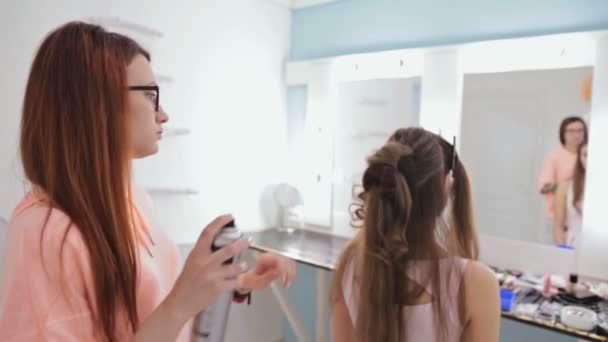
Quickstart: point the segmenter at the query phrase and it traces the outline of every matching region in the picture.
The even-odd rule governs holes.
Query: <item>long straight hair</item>
[[[450,275],[441,274],[439,262],[449,256],[456,256],[477,259],[478,243],[473,218],[469,181],[464,167],[455,154],[454,147],[440,137],[421,128],[398,129],[385,145],[368,158],[368,166],[363,175],[363,191],[359,196],[359,202],[354,204],[353,225],[362,229],[341,255],[332,289],[332,298],[334,302],[343,298],[342,285],[345,270],[352,261],[356,262],[355,279],[358,289],[355,294],[358,302],[357,319],[354,323],[357,339],[361,342],[381,341],[386,342],[405,342],[403,305],[412,305],[424,292],[428,284],[432,292],[432,303],[440,336],[446,337],[447,308],[457,305],[458,298],[445,298],[441,294],[450,287]],[[426,283],[418,284],[408,279],[407,270],[411,261],[423,259],[430,263],[431,269]],[[444,181],[449,173],[453,173],[454,182],[450,193],[446,194]],[[452,211],[447,220],[442,218],[448,202],[452,202]],[[441,232],[441,228],[447,226],[447,231]]]
[[[581,205],[583,200],[584,191],[586,175],[586,170],[582,163],[581,158],[583,148],[587,148],[587,143],[585,142],[578,146],[577,155],[577,160],[574,173],[573,180],[573,194],[572,203],[574,208],[580,213],[582,213],[582,209]]]
[[[130,181],[131,167],[127,138],[126,110],[127,98],[126,67],[139,53],[149,59],[149,54],[130,38],[106,31],[99,26],[78,22],[70,22],[52,31],[43,41],[32,64],[23,103],[20,139],[21,157],[25,175],[35,188],[42,190],[50,208],[61,210],[71,219],[69,229],[77,229],[82,237],[87,248],[94,282],[93,314],[97,331],[109,341],[116,341],[116,325],[125,323],[118,314],[123,309],[134,332],[139,325],[136,301],[136,292],[138,265],[138,248],[133,229],[130,198]]]

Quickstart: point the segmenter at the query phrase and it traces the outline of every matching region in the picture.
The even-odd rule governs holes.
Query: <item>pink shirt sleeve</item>
[[[538,184],[538,191],[540,191],[545,184],[552,183],[557,183],[556,157],[554,151],[545,158],[539,179]],[[544,199],[545,203],[544,213],[545,217],[549,219],[553,219],[554,214],[554,210],[553,206],[555,194],[553,193],[547,193],[542,195]]]
[[[545,157],[541,171],[538,183],[538,190],[540,191],[545,184],[550,183],[556,183],[556,176],[554,159],[554,154],[552,153]]]
[[[7,245],[3,268],[4,276],[2,280],[0,296],[0,341],[58,341],[67,342],[100,340],[94,334],[91,303],[93,291],[92,275],[88,259],[88,253],[78,229],[72,228],[68,229],[69,218],[58,210],[51,210],[46,227],[44,223],[50,209],[40,204],[31,204],[15,214],[9,223]]]

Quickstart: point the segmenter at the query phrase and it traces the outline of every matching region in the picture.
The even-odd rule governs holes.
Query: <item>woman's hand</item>
[[[541,191],[541,195],[542,194],[554,193],[557,189],[557,184],[555,183],[547,183],[542,187]]]
[[[274,254],[267,253],[258,257],[254,268],[239,277],[239,292],[245,292],[248,290],[256,290],[268,287],[273,280],[280,280],[284,288],[289,288],[292,284],[296,274],[296,269],[295,262],[288,258]]]
[[[212,253],[211,246],[213,241],[224,225],[234,219],[229,214],[217,218],[205,228],[187,259],[183,269],[165,303],[176,316],[185,321],[204,310],[222,294],[226,291],[232,291],[238,287],[238,278],[244,271],[243,267],[238,264],[223,265],[223,262],[233,257],[248,248],[248,241],[240,239]]]

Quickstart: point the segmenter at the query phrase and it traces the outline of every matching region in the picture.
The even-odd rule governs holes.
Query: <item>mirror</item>
[[[288,63],[286,77],[289,86],[305,85],[309,89],[306,118],[333,138],[323,137],[324,145],[333,148],[333,156],[323,155],[319,165],[307,167],[312,170],[304,178],[319,177],[332,180],[319,186],[332,195],[329,211],[318,208],[317,217],[328,217],[326,227],[334,233],[350,235],[348,205],[352,202],[354,189],[365,164],[365,157],[384,142],[390,133],[399,127],[418,125],[449,138],[458,137],[457,149],[471,176],[478,227],[483,241],[510,241],[511,245],[500,250],[493,248],[494,253],[508,254],[523,244],[531,248],[531,256],[537,243],[552,246],[568,244],[568,241],[555,241],[553,237],[554,224],[546,216],[546,200],[540,192],[543,167],[548,156],[560,151],[568,155],[565,176],[556,177],[555,183],[571,180],[576,159],[576,145],[567,153],[560,141],[560,123],[568,116],[579,116],[590,129],[593,111],[604,98],[595,96],[592,107],[591,91],[597,84],[596,56],[599,52],[598,43],[606,32],[581,32],[575,33],[472,43],[457,45],[378,52]],[[579,228],[588,201],[573,202],[569,183],[559,188],[566,199],[562,201],[566,212],[578,214]],[[585,135],[578,127],[564,127],[563,135]],[[325,202],[326,198],[304,197],[304,205]],[[569,234],[568,218],[564,217],[563,239]],[[321,139],[308,135],[308,142],[320,143]],[[585,234],[585,229],[580,228],[579,241]],[[561,247],[571,250],[576,243]],[[586,245],[594,238],[585,237]]]
[[[7,232],[8,226],[8,222],[1,215],[0,218],[0,255],[4,255],[5,250],[8,231]],[[2,265],[0,265],[0,281],[3,274],[2,269]]]
[[[592,75],[593,67],[579,67],[544,70],[532,70],[495,73],[465,74],[463,78],[463,96],[461,138],[461,155],[467,166],[471,177],[478,225],[484,234],[518,240],[551,244],[566,244],[566,241],[554,241],[553,232],[554,226],[552,218],[556,209],[551,210],[554,194],[541,195],[539,182],[546,182],[571,181],[575,167],[577,146],[572,146],[568,153],[559,141],[560,123],[567,117],[576,116],[586,119],[590,111],[590,103],[583,95],[581,90]],[[580,135],[582,140],[583,132],[569,132],[584,126],[580,123],[573,123],[563,135]],[[567,227],[572,236],[570,243],[575,241],[574,231],[581,231],[579,219],[579,227]],[[556,153],[567,155],[556,161],[547,160]],[[571,215],[581,215],[575,211],[567,211]],[[571,198],[568,198],[568,208],[571,208]],[[565,173],[557,175],[556,170]]]
[[[396,79],[378,79],[343,82],[339,83],[338,90],[338,108],[335,128],[333,202],[333,221],[335,225],[348,226],[350,219],[349,207],[361,184],[361,178],[366,166],[366,159],[371,152],[386,142],[396,127],[419,126],[421,81],[420,77]]]

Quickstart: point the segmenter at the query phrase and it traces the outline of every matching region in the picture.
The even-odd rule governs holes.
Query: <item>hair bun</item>
[[[375,187],[387,190],[393,190],[396,186],[395,173],[398,173],[404,177],[410,188],[415,187],[415,162],[414,151],[410,146],[397,143],[389,142],[384,146],[382,150],[376,153],[378,157],[368,159],[369,165],[363,176],[363,188],[367,191]]]
[[[366,192],[374,188],[389,189],[393,189],[396,185],[396,183],[394,175],[397,170],[394,166],[387,163],[371,163],[370,164],[363,175],[362,184]]]
[[[412,192],[416,187],[417,182],[416,175],[416,162],[415,157],[412,150],[412,153],[402,155],[399,159],[397,164],[397,168],[400,173],[405,179],[408,186]]]

